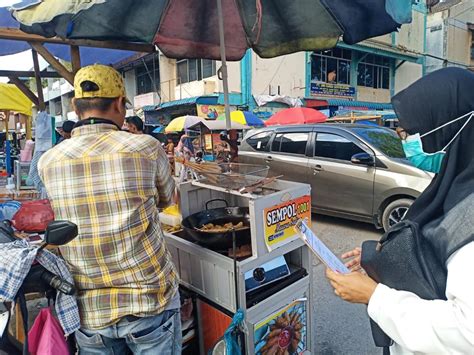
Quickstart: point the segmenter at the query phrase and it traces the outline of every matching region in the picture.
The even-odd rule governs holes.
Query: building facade
[[[470,69],[474,71],[474,0],[452,0],[443,2],[432,8],[432,12],[428,15],[427,34],[427,57],[426,68],[427,72],[431,72],[447,66],[456,66]]]

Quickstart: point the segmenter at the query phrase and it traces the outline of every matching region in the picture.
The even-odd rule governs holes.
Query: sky
[[[27,71],[32,70],[33,66],[32,55],[30,50],[23,52],[12,55],[0,57],[0,69],[5,70],[10,70]],[[40,70],[44,69],[48,65],[41,56],[37,56],[39,57]],[[8,82],[8,78],[0,77],[0,82]],[[0,0],[0,4],[1,3],[6,0]]]
[[[31,51],[27,51],[19,53],[13,55],[0,57],[0,68],[3,70],[18,70],[22,71],[27,70],[31,70],[33,66]],[[21,0],[0,0],[0,7],[6,7],[21,2]],[[40,62],[40,66],[42,69],[46,67],[46,63],[41,56],[39,56]],[[8,78],[0,77],[0,82],[8,82]]]

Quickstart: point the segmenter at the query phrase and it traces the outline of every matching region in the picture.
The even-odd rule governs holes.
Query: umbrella
[[[201,118],[196,116],[192,116],[188,115],[187,116],[183,116],[173,119],[168,125],[165,130],[166,133],[176,132],[180,132],[187,129],[192,126],[197,125],[195,124],[205,121]]]
[[[259,118],[254,114],[252,112],[246,111],[234,111],[230,113],[231,121],[232,121],[239,124],[248,126],[259,127],[264,126],[264,121]],[[225,114],[222,114],[218,116],[217,120],[220,120],[225,121],[226,119]]]
[[[298,107],[294,108],[285,109],[279,112],[272,116],[269,120],[265,121],[265,126],[280,125],[304,124],[317,123],[324,123],[328,117],[319,111],[314,109],[302,107]]]
[[[199,126],[203,126],[207,127],[210,131],[222,131],[226,130],[226,122],[218,120],[204,120],[204,121],[197,124],[188,128],[193,129]],[[244,125],[241,124],[233,121],[230,128],[233,130],[247,130],[251,128],[250,126]]]
[[[165,129],[165,127],[163,126],[159,126],[155,128],[152,132],[153,133],[164,133]]]
[[[344,34],[344,41],[349,44],[397,30],[401,26],[386,9],[386,2],[392,3],[396,0],[300,0],[296,1],[228,0],[217,0],[83,0],[74,2],[51,0],[23,2],[13,13],[24,31],[49,37],[56,36],[73,39],[118,40],[152,43],[156,44],[167,57],[178,58],[206,58],[219,60],[221,43],[219,21],[224,19],[224,26],[226,58],[230,60],[240,60],[249,46],[262,57],[272,57],[304,50],[328,49],[335,46],[340,36]],[[411,2],[404,1],[404,7],[398,4],[397,11],[405,9],[411,13]]]
[[[262,57],[272,57],[302,51],[310,51],[335,47],[342,33],[346,43],[353,44],[358,41],[392,32],[402,26],[394,20],[385,8],[386,0],[301,0],[295,1],[229,0],[140,0],[80,0],[73,3],[54,0],[27,2],[12,12],[24,31],[49,37],[54,36],[71,39],[116,40],[155,43],[168,58],[204,58],[221,60],[221,67],[227,128],[230,128],[229,92],[226,60],[240,60],[249,47]]]

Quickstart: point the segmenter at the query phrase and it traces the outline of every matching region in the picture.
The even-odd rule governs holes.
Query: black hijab
[[[467,113],[474,111],[474,73],[460,68],[445,68],[432,73],[424,77],[393,97],[392,103],[399,119],[400,125],[410,134],[425,133]],[[429,186],[414,203],[407,213],[406,219],[413,221],[418,225],[420,230],[430,222],[440,219],[469,195],[474,192],[474,119],[473,117],[454,142],[449,146],[440,171]],[[446,144],[453,138],[466,121],[466,118],[443,128],[422,139],[425,152],[432,153],[443,149]],[[443,256],[447,257],[456,250],[450,250]]]

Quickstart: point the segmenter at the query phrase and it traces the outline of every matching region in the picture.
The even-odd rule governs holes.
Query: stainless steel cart
[[[247,330],[245,336],[245,348],[247,354],[266,353],[260,349],[268,350],[267,340],[275,343],[276,339],[268,339],[273,334],[281,333],[279,343],[284,346],[284,341],[293,341],[295,345],[296,338],[300,337],[298,353],[313,354],[311,341],[312,319],[310,302],[312,289],[312,255],[307,247],[298,236],[292,227],[299,218],[311,219],[310,185],[278,180],[264,187],[258,194],[243,194],[201,182],[190,182],[180,185],[181,201],[181,211],[184,218],[194,213],[204,210],[206,202],[212,199],[225,199],[231,206],[249,207],[251,219],[250,227],[252,255],[234,264],[233,258],[199,245],[185,235],[166,234],[167,245],[181,277],[181,284],[215,305],[232,314],[239,308],[244,310]],[[291,273],[283,280],[275,281],[263,291],[246,292],[245,275],[280,256],[284,256]],[[235,284],[235,274],[237,278],[237,290]],[[205,350],[201,346],[201,353]]]

